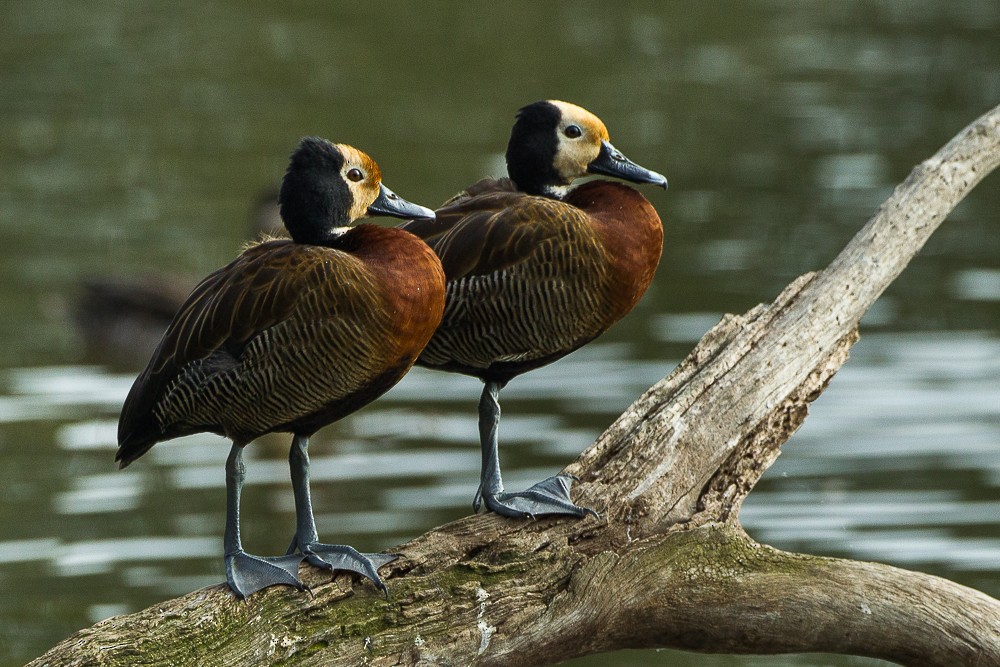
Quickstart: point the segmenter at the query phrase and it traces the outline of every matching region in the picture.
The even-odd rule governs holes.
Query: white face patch
[[[601,142],[609,139],[607,129],[599,118],[582,107],[562,101],[550,100],[560,111],[561,117],[556,130],[558,142],[553,166],[561,178],[568,184],[575,179],[587,174],[587,167],[598,155],[601,149]]]
[[[349,220],[353,221],[366,217],[368,209],[378,196],[380,191],[381,175],[379,167],[370,156],[353,147],[345,144],[336,144],[337,147],[344,159],[344,164],[340,172],[341,177],[351,192],[353,201],[349,214]]]

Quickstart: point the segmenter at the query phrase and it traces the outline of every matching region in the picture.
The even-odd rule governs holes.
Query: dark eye
[[[564,133],[565,136],[571,139],[575,139],[582,136],[582,131],[579,126],[574,125],[570,125],[565,128]]]
[[[347,178],[354,182],[359,182],[364,179],[364,174],[360,169],[356,168],[351,168],[347,173]]]

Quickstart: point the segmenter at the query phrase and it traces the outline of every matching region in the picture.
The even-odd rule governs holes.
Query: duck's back
[[[196,287],[167,332],[146,370],[140,375],[126,401],[119,426],[119,459],[126,465],[158,441],[194,432],[212,431],[245,443],[270,430],[309,433],[366,404],[391,387],[409,368],[438,323],[443,306],[443,277],[438,260],[424,244],[404,232],[361,224],[344,235],[337,249],[278,240],[255,246]]]
[[[477,184],[437,211],[437,221],[406,226],[423,237],[440,256],[448,280],[445,312],[442,323],[418,361],[420,365],[470,374],[488,380],[505,381],[518,374],[554,361],[592,340],[631,309],[651,280],[662,246],[662,231],[653,207],[634,189],[600,180],[578,187],[563,201],[516,192],[505,180]],[[641,230],[630,229],[630,219],[636,218]]]

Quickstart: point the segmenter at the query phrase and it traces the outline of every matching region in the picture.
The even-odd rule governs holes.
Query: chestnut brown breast
[[[654,207],[639,191],[621,183],[599,180],[586,183],[572,190],[564,201],[579,208],[587,213],[605,251],[608,264],[608,292],[611,309],[609,326],[631,311],[650,285],[662,254],[663,242],[663,224]]]

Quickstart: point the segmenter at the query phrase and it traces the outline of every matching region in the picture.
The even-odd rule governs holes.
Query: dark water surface
[[[667,248],[653,287],[633,313],[598,342],[545,369],[521,377],[505,391],[502,441],[509,486],[516,488],[553,473],[579,453],[646,387],[666,374],[723,312],[742,312],[773,297],[794,275],[826,265],[909,170],[1000,98],[1000,4],[981,1],[659,3],[379,3],[306,3],[74,2],[7,2],[0,9],[0,468],[0,666],[21,664],[82,626],[223,580],[224,440],[205,434],[162,444],[125,472],[112,466],[118,409],[139,367],[108,350],[87,350],[70,316],[82,278],[170,272],[190,282],[232,258],[248,234],[250,211],[261,189],[276,186],[297,138],[312,133],[357,145],[379,159],[388,185],[405,197],[433,206],[482,175],[498,173],[514,110],[538,98],[561,98],[581,103],[605,119],[616,145],[638,162],[668,175],[671,190],[645,192],[666,222]],[[870,313],[851,358],[746,504],[742,520],[757,539],[782,548],[880,561],[941,575],[1000,596],[1000,188],[995,174],[971,194]],[[312,448],[315,503],[320,534],[370,550],[386,548],[467,513],[477,480],[476,381],[416,370],[380,401],[317,434]],[[246,543],[259,554],[283,550],[294,523],[284,435],[248,447],[249,484],[244,503]],[[627,652],[575,661],[574,665],[850,665],[874,662],[813,656],[734,658],[663,652]]]

